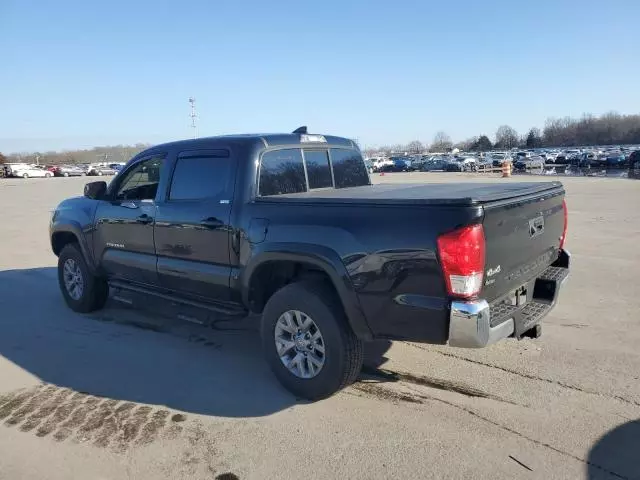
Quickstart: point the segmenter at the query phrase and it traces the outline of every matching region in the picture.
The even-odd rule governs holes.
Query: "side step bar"
[[[248,312],[244,309],[216,303],[204,302],[196,300],[183,298],[175,295],[169,292],[164,292],[152,289],[148,289],[138,285],[131,284],[127,282],[113,280],[109,282],[109,286],[115,290],[128,291],[151,296],[175,303],[209,311],[221,316],[232,318],[239,318],[247,316]],[[123,301],[120,297],[116,294],[116,300]],[[130,303],[126,301],[123,303]]]

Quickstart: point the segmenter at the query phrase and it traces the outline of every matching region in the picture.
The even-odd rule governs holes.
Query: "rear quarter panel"
[[[436,253],[436,237],[465,224],[481,222],[482,209],[478,207],[460,207],[391,205],[381,206],[348,204],[296,203],[271,203],[267,200],[258,200],[246,206],[245,223],[252,218],[268,219],[267,233],[264,239],[264,244],[293,242],[311,247],[319,244],[335,252],[346,270],[350,286],[357,293],[358,305],[376,338],[409,338],[437,343],[445,343],[448,335],[448,319],[445,288]],[[261,250],[260,244],[248,239],[241,248],[240,264],[245,265]]]

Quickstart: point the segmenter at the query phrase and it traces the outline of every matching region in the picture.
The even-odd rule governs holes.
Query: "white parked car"
[[[12,173],[14,177],[30,178],[34,177],[51,178],[53,175],[53,173],[39,166],[26,165],[12,168]]]
[[[371,159],[373,166],[374,171],[378,171],[382,169],[384,167],[392,166],[395,164],[394,163],[391,159],[387,158],[375,158]]]

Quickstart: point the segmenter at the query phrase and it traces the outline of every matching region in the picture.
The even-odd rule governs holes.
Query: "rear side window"
[[[192,154],[178,157],[172,179],[169,196],[169,200],[196,200],[217,198],[221,196],[230,196],[232,165],[227,151],[216,155]]]
[[[265,153],[262,157],[259,182],[259,192],[261,196],[298,193],[306,191],[306,181],[302,156],[300,149],[284,149]]]
[[[341,149],[330,149],[336,188],[342,188],[366,185],[370,183],[368,174],[362,157],[357,150]]]
[[[333,187],[333,183],[327,150],[304,150],[304,158],[307,170],[307,175],[310,189]]]

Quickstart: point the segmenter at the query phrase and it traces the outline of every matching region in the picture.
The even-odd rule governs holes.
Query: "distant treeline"
[[[365,153],[370,156],[395,152],[421,153],[429,151],[436,152],[445,152],[457,148],[463,151],[482,151],[518,148],[563,147],[605,145],[640,144],[640,115],[623,115],[612,112],[599,116],[586,114],[578,119],[568,117],[548,119],[542,131],[535,127],[521,135],[509,125],[501,125],[495,133],[493,140],[483,134],[454,144],[447,132],[437,132],[430,145],[417,140],[405,145],[401,144],[365,149]],[[98,147],[88,150],[74,150],[58,152],[35,152],[5,155],[0,154],[0,162],[21,162],[47,164],[64,164],[105,162],[110,163],[125,162],[137,153],[150,146],[145,144],[137,144],[133,146],[122,146]]]
[[[73,150],[57,152],[53,151],[41,152],[17,153],[4,156],[0,153],[0,163],[4,159],[6,163],[15,162],[38,163],[42,165],[74,164],[85,163],[113,163],[126,162],[136,154],[150,146],[147,144],[137,144],[132,146],[116,145],[118,146],[96,147],[91,149],[81,150]]]
[[[586,114],[578,119],[569,117],[548,119],[542,131],[535,127],[520,135],[515,129],[507,125],[500,126],[495,133],[493,140],[484,134],[456,143],[454,143],[446,132],[440,131],[434,137],[430,145],[417,140],[405,145],[393,145],[366,149],[366,153],[370,156],[383,153],[387,154],[394,152],[422,153],[427,151],[438,152],[445,152],[457,148],[463,151],[482,151],[519,148],[563,147],[607,145],[640,144],[640,115],[623,115],[614,112],[598,116]]]

